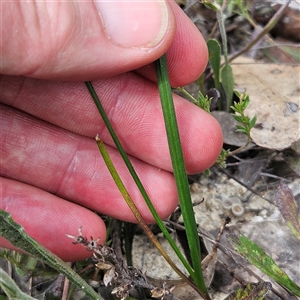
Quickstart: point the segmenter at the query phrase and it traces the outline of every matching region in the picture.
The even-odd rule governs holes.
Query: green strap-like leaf
[[[198,289],[185,275],[175,264],[169,256],[165,251],[155,236],[146,223],[143,217],[132,199],[122,181],[104,145],[103,141],[97,136],[96,139],[97,144],[103,158],[107,167],[115,182],[117,186],[128,206],[131,210],[141,227],[147,235],[156,248],[178,275],[183,278],[186,282],[192,286],[198,291]]]
[[[15,299],[30,300],[34,300],[36,299],[28,295],[21,291],[14,281],[12,279],[5,271],[0,268],[0,286],[1,288],[9,299]]]
[[[221,55],[221,49],[220,45],[217,40],[213,39],[209,39],[211,40],[208,40],[207,44],[209,52],[209,61],[213,71],[214,75],[214,81],[215,87],[219,92],[220,90],[220,75]]]
[[[38,259],[52,267],[64,275],[73,283],[85,292],[91,299],[96,300],[104,300],[100,295],[96,293],[90,285],[89,285],[75,272],[63,261],[58,257],[47,249],[41,245],[35,240],[25,233],[24,228],[15,222],[14,221],[9,213],[0,209],[0,236],[1,236],[11,242],[15,246],[19,248]],[[19,299],[25,299],[24,297]]]
[[[229,112],[232,101],[234,85],[234,78],[231,66],[227,63],[222,67],[221,72],[221,80],[222,84],[226,97],[226,111]]]
[[[229,235],[228,239],[233,248],[251,263],[273,279],[278,283],[296,295],[300,297],[300,287],[290,279],[288,275],[284,271],[279,268],[273,259],[264,252],[262,248],[261,248],[255,243],[242,235],[238,237],[234,235]]]
[[[185,227],[194,270],[194,274],[192,276],[202,293],[202,297],[205,299],[210,299],[210,298],[205,285],[201,267],[200,243],[193,208],[186,172],[180,139],[175,111],[170,84],[168,76],[166,57],[165,55],[155,62],[155,66],[163,113],[169,148],[175,180]]]
[[[183,264],[189,273],[192,274],[193,270],[189,265],[189,264],[172,238],[165,225],[157,213],[147,193],[136,172],[125,151],[110,122],[108,117],[94,88],[91,82],[85,82],[86,85],[90,93],[107,128],[117,148],[129,171],[146,203],[157,224],[170,244],[172,248]]]

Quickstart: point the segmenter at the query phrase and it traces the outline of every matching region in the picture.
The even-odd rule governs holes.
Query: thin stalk
[[[247,142],[242,146],[234,150],[229,152],[227,157],[229,157],[238,153],[245,149],[246,149],[246,147],[250,144],[251,140],[251,138],[248,134],[247,138]]]
[[[178,87],[175,89],[181,92],[191,100],[194,104],[198,105],[198,103],[199,103],[197,99],[193,97],[190,93],[185,90],[184,87]]]
[[[222,41],[223,47],[223,52],[225,63],[226,64],[228,64],[228,54],[227,41],[227,37],[224,23],[224,19],[222,11],[217,11],[217,13],[216,13],[219,26],[220,33]]]
[[[174,251],[188,272],[191,276],[194,272],[193,270],[179,249],[170,235],[164,224],[158,215],[146,191],[141,182],[130,161],[117,136],[108,118],[93,86],[91,82],[85,82],[86,85],[91,95],[108,130],[116,146],[128,169],[135,182],[141,193],[147,205],[155,220],[159,227],[171,246]]]
[[[177,123],[171,88],[168,76],[166,57],[165,55],[155,62],[155,66],[157,78],[165,124],[173,170],[175,179],[181,208],[189,246],[193,268],[195,273],[192,276],[196,284],[203,294],[204,299],[210,299],[210,298],[205,285],[201,267],[201,257],[200,244],[197,229],[197,225],[195,220],[192,202],[185,167],[182,150]]]
[[[288,0],[285,4],[281,6],[281,7],[274,15],[265,26],[263,30],[244,48],[240,51],[229,58],[229,63],[237,57],[245,53],[251,49],[260,39],[264,36],[275,26],[282,16],[284,12],[290,4],[291,0]]]
[[[153,233],[149,228],[147,224],[132,199],[123,183],[106,149],[104,144],[101,140],[97,134],[96,141],[100,152],[111,175],[117,186],[128,206],[131,210],[137,220],[144,231],[160,253],[174,270],[177,274],[181,277],[198,292],[200,292],[197,286],[192,283],[174,263],[168,255],[164,250],[159,242]]]

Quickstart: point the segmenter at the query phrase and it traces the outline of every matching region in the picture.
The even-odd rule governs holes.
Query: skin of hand
[[[74,245],[65,234],[77,235],[78,228],[82,225],[84,236],[98,238],[104,243],[106,231],[104,223],[93,211],[99,212],[122,220],[135,222],[133,215],[122,198],[105,166],[94,139],[97,133],[105,143],[113,161],[130,194],[147,222],[152,223],[153,219],[119,155],[83,82],[91,80],[119,137],[159,214],[163,219],[170,214],[178,203],[157,87],[153,62],[166,52],[171,86],[183,86],[197,79],[206,67],[208,55],[206,45],[201,35],[174,1],[157,1],[119,2],[73,2],[69,1],[3,2],[2,24],[8,24],[2,34],[1,47],[1,127],[0,208],[10,212],[14,220],[22,225],[27,233],[66,261],[82,259],[92,255],[79,245]],[[215,119],[194,105],[174,94],[174,100],[187,172],[191,174],[200,172],[211,166],[217,158],[222,146],[222,133],[219,125]],[[15,249],[8,241],[0,238],[0,246]]]

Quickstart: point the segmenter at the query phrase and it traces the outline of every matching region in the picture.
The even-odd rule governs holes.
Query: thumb
[[[11,75],[21,75],[35,78],[69,80],[89,80],[102,78],[114,75],[138,68],[151,62],[158,58],[169,48],[175,33],[175,21],[170,6],[164,1],[159,0],[125,1],[65,1],[38,1],[22,2],[11,1],[2,3],[2,38],[0,42],[1,52],[0,73]]]

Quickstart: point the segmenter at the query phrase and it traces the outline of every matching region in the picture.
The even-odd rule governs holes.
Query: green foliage
[[[231,17],[232,13],[236,13],[248,19],[249,14],[249,10],[250,2],[242,0],[229,0],[226,6],[226,14]],[[223,5],[224,0],[219,0],[219,5]]]
[[[101,103],[96,92],[93,87],[92,82],[86,82],[86,85],[90,93],[107,128],[115,144],[127,167],[130,173],[142,195],[147,205],[157,224],[162,232],[181,261],[188,271],[189,273],[193,273],[193,271],[175,243],[167,229],[164,223],[159,216],[156,211],[147,193],[129,159],[111,124]],[[116,171],[112,162],[109,157],[107,152],[102,142],[96,137],[97,144],[104,160],[112,173],[112,176],[119,177]],[[128,198],[130,198],[126,190],[122,185],[119,178],[116,183],[118,182],[117,187],[120,182],[119,189],[123,196],[125,200],[128,200],[129,206],[130,208],[134,208],[134,202]],[[140,217],[136,216],[139,221]]]
[[[206,95],[205,96],[200,92],[199,91],[197,105],[204,110],[209,113],[210,113],[210,107],[212,99],[210,98]]]
[[[233,94],[234,84],[234,78],[233,74],[232,69],[229,63],[225,63],[225,64],[221,69],[221,80],[222,84],[226,97],[226,111],[229,112],[231,106]]]
[[[194,219],[192,204],[190,198],[189,188],[182,155],[177,151],[182,151],[180,146],[179,138],[171,138],[172,142],[179,143],[175,145],[176,149],[175,158],[175,166],[173,165],[176,183],[178,184],[178,177],[180,186],[178,188],[179,198],[182,199],[182,193],[186,196],[187,191],[190,203],[186,200],[181,207],[183,214],[188,214],[188,221],[184,221],[187,229],[188,240],[192,241],[191,253],[193,264],[193,269],[189,265],[171,237],[162,221],[156,212],[145,190],[132,165],[117,136],[90,81],[86,85],[102,117],[109,132],[136,184],[144,198],[146,203],[157,223],[175,252],[195,282],[190,281],[176,266],[168,257],[152,233],[147,227],[143,219],[139,217],[137,209],[133,207],[133,202],[117,177],[118,175],[101,140],[97,136],[96,139],[99,149],[109,168],[111,173],[115,180],[124,198],[131,209],[134,208],[134,213],[142,227],[148,236],[151,235],[151,240],[163,256],[175,271],[206,299],[210,299],[205,287],[201,268],[200,245],[197,248],[197,242],[199,245],[199,240],[197,230],[197,226]],[[171,130],[167,130],[170,126],[169,121],[176,122],[175,112],[172,97],[171,89],[167,75],[166,61],[164,56],[159,62],[155,62],[158,75],[158,81],[161,99],[169,102],[162,103],[167,132],[167,137],[176,135],[176,129],[178,134],[177,124],[171,123]],[[171,157],[175,157],[170,149]],[[191,212],[188,210],[191,206]],[[169,145],[171,150],[172,145]],[[194,229],[193,222],[195,223]],[[192,228],[192,230],[187,228]]]
[[[10,214],[5,211],[0,210],[0,236],[1,236],[11,242],[15,246],[32,255],[36,258],[47,264],[55,269],[59,272],[66,276],[70,281],[83,290],[91,299],[96,300],[102,300],[103,298],[94,291],[90,285],[89,285],[75,272],[64,262],[54,254],[40,244],[24,232],[24,228],[15,222],[12,218]],[[18,298],[21,299],[26,299],[24,298]]]
[[[215,87],[219,92],[220,90],[220,76],[221,56],[221,49],[220,45],[217,40],[213,39],[209,39],[211,40],[208,40],[207,45],[209,53],[209,62],[212,68],[214,76],[214,83]]]
[[[155,65],[161,101],[169,147],[173,170],[177,188],[182,214],[184,221],[187,237],[194,273],[192,276],[196,284],[200,288],[203,299],[210,299],[210,298],[205,285],[201,267],[200,246],[196,223],[190,193],[185,167],[178,129],[171,89],[168,76],[166,59],[165,55],[155,62]]]
[[[250,119],[248,116],[245,116],[245,109],[246,109],[248,105],[250,100],[248,95],[244,93],[240,94],[239,92],[235,91],[236,96],[239,98],[239,102],[234,102],[234,105],[230,108],[235,112],[231,115],[233,115],[234,119],[240,123],[241,123],[241,125],[237,125],[237,131],[243,133],[248,136],[248,141],[250,141],[250,131],[254,126],[256,122],[256,115]]]
[[[261,248],[255,243],[241,234],[238,238],[234,235],[229,235],[228,239],[233,248],[251,263],[273,279],[278,283],[283,286],[291,292],[297,296],[300,296],[300,287],[290,279],[288,275],[281,269],[277,265],[273,259],[264,252],[262,248]]]
[[[30,300],[34,300],[36,299],[28,295],[21,291],[17,285],[11,278],[7,273],[0,268],[0,286],[1,288],[5,293],[9,299],[15,299]]]
[[[237,131],[247,135],[247,143],[243,146],[237,149],[232,152],[229,150],[222,149],[220,154],[216,162],[219,166],[226,168],[226,158],[229,156],[238,152],[244,148],[249,144],[251,140],[250,133],[251,130],[254,126],[256,122],[256,116],[252,117],[251,119],[247,116],[245,116],[245,110],[249,103],[250,99],[248,95],[244,93],[240,94],[238,91],[234,91],[237,97],[239,97],[239,102],[234,102],[234,105],[230,107],[234,111],[233,115],[234,119],[242,124],[237,125]],[[194,99],[187,91],[180,87],[180,91],[182,91],[191,98],[193,98],[193,102],[198,106],[210,114],[210,107],[212,99],[206,95],[204,96],[200,91],[198,95],[198,100]],[[206,174],[210,174],[208,170]]]
[[[259,282],[257,283],[249,283],[245,286],[239,287],[236,291],[232,293],[227,297],[223,300],[261,300],[265,299],[265,296],[271,288],[272,287],[271,283],[267,282]]]
[[[1,257],[12,263],[15,267],[16,271],[19,275],[24,276],[28,274],[29,273],[36,273],[38,272],[36,268],[38,261],[37,259],[33,257],[26,254],[22,254],[18,252],[10,250],[2,249],[0,249],[0,257]]]
[[[215,87],[219,92],[221,89],[220,82],[221,82],[225,94],[226,100],[226,106],[223,110],[229,111],[232,101],[234,85],[234,78],[231,66],[228,62],[227,55],[227,50],[225,51],[224,47],[224,43],[226,43],[226,39],[227,38],[223,37],[223,50],[225,59],[225,63],[221,68],[221,49],[220,45],[216,39],[210,39],[207,43],[208,48],[209,52],[209,61],[213,71],[214,77],[214,83]]]
[[[226,166],[226,160],[230,153],[230,152],[229,148],[228,150],[222,149],[220,154],[216,162],[216,164],[222,166],[220,167],[225,168]]]

